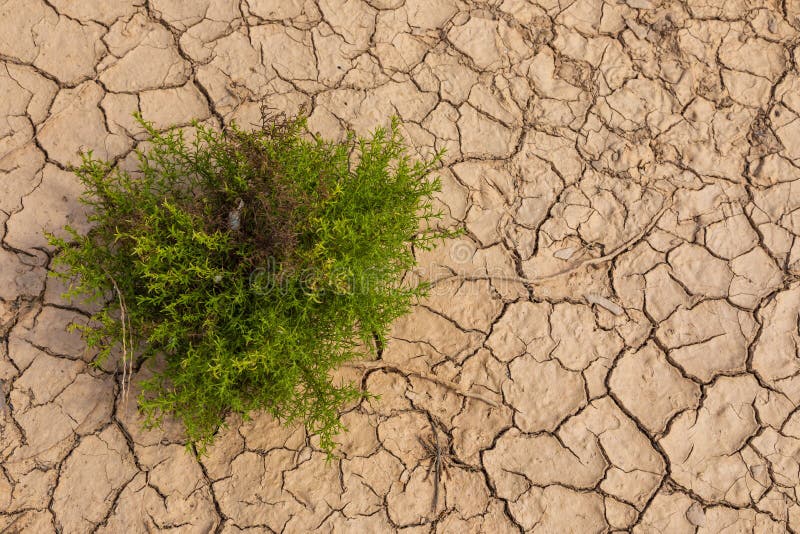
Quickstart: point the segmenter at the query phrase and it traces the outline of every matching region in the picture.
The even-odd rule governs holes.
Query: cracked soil
[[[800,0],[0,0],[0,531],[32,533],[248,532],[565,533],[800,532]],[[397,113],[409,141],[421,155],[447,148],[439,199],[446,226],[466,226],[467,234],[419,257],[418,276],[435,282],[430,297],[395,325],[379,366],[346,366],[339,372],[382,398],[346,407],[338,459],[327,465],[314,437],[257,414],[248,422],[233,420],[199,462],[186,453],[178,424],[143,432],[133,400],[122,399],[120,366],[95,369],[81,339],[64,328],[85,319],[90,307],[61,300],[59,281],[46,277],[51,252],[40,230],[86,229],[86,214],[77,202],[81,184],[67,170],[83,149],[130,166],[141,131],[130,115],[137,110],[161,128],[198,118],[212,124],[255,124],[262,105],[288,114],[306,108],[311,129],[334,139],[349,128],[365,133]],[[429,465],[443,464],[436,502]]]

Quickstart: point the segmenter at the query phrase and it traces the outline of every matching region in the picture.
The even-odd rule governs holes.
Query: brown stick
[[[374,361],[349,361],[342,365],[369,370],[377,369],[398,372],[402,374],[413,376],[430,381],[449,389],[462,396],[479,400],[496,408],[500,405],[491,399],[482,395],[464,390],[460,385],[453,382],[436,376],[432,374],[405,368],[398,365],[386,362],[372,360]]]
[[[133,347],[133,332],[126,332],[126,316],[127,308],[125,302],[124,297],[115,280],[110,274],[106,273],[112,284],[117,294],[120,307],[120,315],[122,334],[122,360],[123,372],[121,390],[123,403],[127,404],[127,398],[130,387],[130,382],[133,372],[133,357],[128,358],[127,341],[130,334],[131,350]],[[127,328],[128,331],[132,329]]]
[[[434,469],[434,492],[431,511],[435,514],[438,503],[439,489],[442,465],[441,461],[442,459],[442,452],[439,444],[438,433],[434,425],[431,424],[433,435],[435,448]]]
[[[617,247],[611,252],[602,256],[574,262],[561,271],[545,275],[530,278],[520,277],[486,276],[479,275],[473,276],[460,275],[456,274],[446,276],[435,280],[431,282],[431,287],[435,286],[436,284],[450,280],[470,280],[509,281],[523,283],[536,283],[545,281],[571,273],[585,266],[600,264],[612,260],[621,254],[629,250],[634,244],[642,239],[657,223],[661,216],[671,207],[672,202],[665,202],[659,211],[645,227],[637,234]]]

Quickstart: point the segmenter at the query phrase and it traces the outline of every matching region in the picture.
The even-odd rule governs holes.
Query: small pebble
[[[568,260],[573,256],[577,249],[576,247],[568,247],[559,250],[554,253],[553,256],[559,259],[564,260]]]
[[[584,296],[587,302],[600,306],[606,309],[612,313],[616,315],[621,315],[624,313],[624,309],[612,301],[604,297],[597,295],[592,294],[588,294]]]

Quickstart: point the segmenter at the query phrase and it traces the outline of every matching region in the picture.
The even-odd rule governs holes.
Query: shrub
[[[250,133],[233,126],[221,132],[195,123],[191,143],[178,128],[161,133],[137,116],[147,133],[148,149],[137,151],[138,172],[132,174],[86,153],[76,173],[86,188],[81,200],[91,208],[92,229],[83,235],[68,227],[69,239],[48,236],[57,251],[54,262],[66,267],[59,275],[71,280],[67,298],[81,297],[105,303],[86,326],[79,327],[89,346],[98,349],[97,364],[101,364],[115,346],[141,361],[163,359],[152,378],[142,381],[138,402],[147,427],[158,425],[167,413],[183,420],[189,442],[201,453],[228,414],[263,409],[288,423],[302,421],[329,453],[334,446],[333,437],[342,429],[337,410],[363,394],[355,384],[335,385],[329,374],[343,362],[377,351],[392,320],[407,312],[414,299],[427,287],[400,282],[414,263],[413,247],[426,248],[448,233],[433,229],[432,195],[439,189],[439,181],[426,179],[442,154],[427,161],[411,162],[396,122],[364,139],[350,134],[344,142],[330,142],[307,133],[304,117],[265,120],[263,127]],[[123,356],[123,372],[130,373]]]

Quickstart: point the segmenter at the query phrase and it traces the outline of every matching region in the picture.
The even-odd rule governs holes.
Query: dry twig
[[[351,367],[371,370],[375,369],[392,371],[411,376],[415,376],[422,379],[430,381],[449,389],[462,396],[479,400],[496,408],[500,405],[493,400],[480,394],[467,391],[458,384],[453,382],[439,377],[432,374],[410,369],[391,363],[378,360],[372,361],[352,361],[342,364]]]
[[[438,433],[432,421],[431,424],[432,437],[427,440],[418,437],[419,442],[428,454],[427,458],[431,460],[431,464],[428,469],[425,479],[427,479],[432,472],[434,476],[434,494],[433,494],[431,511],[435,513],[438,504],[439,488],[442,474],[446,474],[446,470],[449,465],[449,455],[442,450],[439,441]]]
[[[530,278],[520,277],[488,276],[479,275],[473,276],[453,274],[442,277],[431,282],[431,287],[443,282],[454,280],[463,280],[474,281],[479,280],[498,281],[517,282],[525,284],[532,284],[547,281],[573,272],[586,266],[601,264],[612,260],[621,254],[629,250],[647,234],[657,223],[660,218],[672,205],[671,198],[670,201],[665,201],[658,213],[654,215],[651,221],[638,233],[607,254],[596,258],[591,258],[580,261],[575,261],[563,269],[559,271],[545,275]],[[578,259],[586,253],[585,248],[579,255]]]
[[[133,372],[133,356],[128,356],[128,342],[130,342],[131,352],[133,349],[133,335],[128,317],[126,304],[123,294],[114,278],[110,274],[106,273],[112,284],[117,295],[120,308],[120,315],[122,335],[122,368],[123,374],[121,388],[123,403],[127,403],[127,398],[130,388],[130,383]]]

